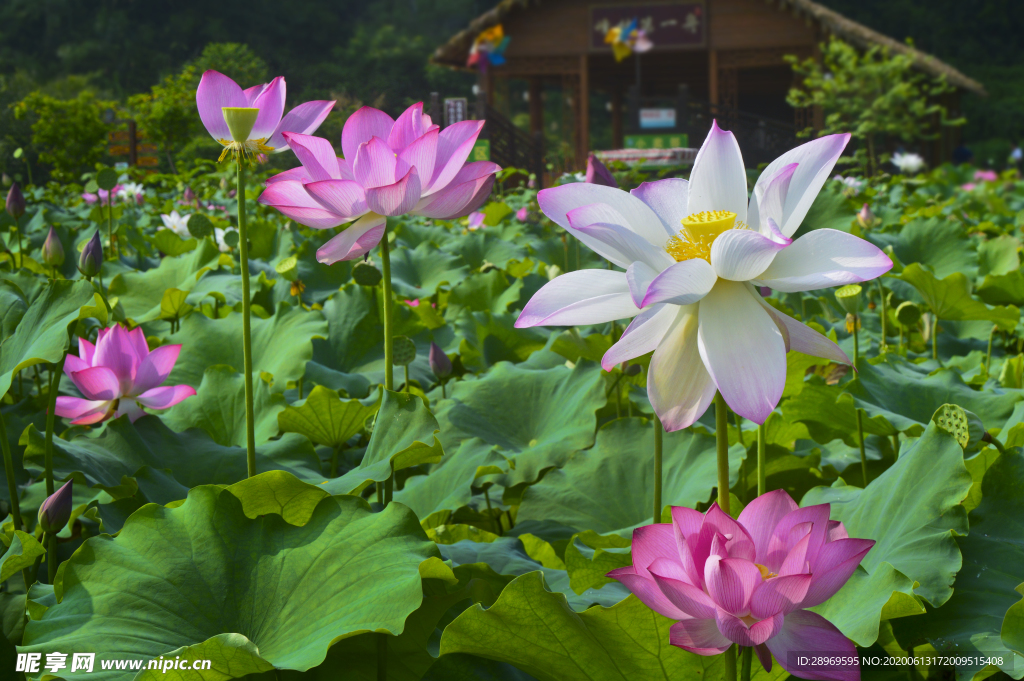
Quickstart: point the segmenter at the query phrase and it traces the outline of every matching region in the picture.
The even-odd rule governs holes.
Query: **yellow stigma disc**
[[[677,262],[696,258],[710,259],[710,252],[713,241],[722,233],[735,225],[737,214],[730,211],[706,211],[692,214],[682,220],[682,228],[678,235],[671,237],[666,244],[666,250]]]

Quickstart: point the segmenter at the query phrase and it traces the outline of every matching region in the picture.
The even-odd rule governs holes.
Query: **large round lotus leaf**
[[[204,429],[218,445],[246,447],[244,375],[225,365],[213,365],[206,370],[196,395],[185,400],[161,415],[162,420],[172,429],[179,432],[195,427]],[[278,414],[286,408],[285,398],[279,393],[271,392],[270,386],[263,380],[254,380],[254,412],[256,417],[255,430],[256,443],[261,444],[278,434]]]
[[[870,574],[886,562],[910,579],[919,583],[916,593],[936,607],[950,599],[954,579],[961,566],[961,556],[953,535],[967,533],[968,527],[965,509],[960,504],[970,489],[972,480],[964,465],[962,449],[953,436],[931,424],[919,440],[901,451],[898,461],[863,489],[838,483],[829,488],[821,487],[810,490],[801,501],[802,506],[831,503],[831,518],[843,522],[851,537],[873,539],[877,542],[861,563]]]
[[[403,249],[391,253],[391,262],[392,285],[396,294],[403,297],[419,299],[431,296],[443,285],[450,287],[457,285],[469,274],[469,269],[460,257],[441,251],[429,244],[423,243],[413,250]]]
[[[196,248],[183,256],[162,259],[158,267],[142,272],[127,272],[111,278],[108,295],[116,297],[123,308],[126,316],[139,323],[160,318],[160,304],[165,291],[174,288],[187,292],[192,290],[202,280],[203,270],[216,265],[220,252],[212,241],[203,238],[198,244]]]
[[[278,426],[282,432],[295,432],[306,436],[314,443],[335,448],[343,446],[350,438],[363,429],[366,420],[377,412],[377,406],[365,406],[358,400],[341,400],[336,392],[316,385],[300,407],[289,406],[277,415]]]
[[[21,292],[14,283],[4,280],[0,280],[0,342],[5,340],[14,333],[19,323],[27,310],[27,305]]]
[[[673,681],[683,679],[724,680],[724,656],[703,657],[669,645],[669,628],[675,622],[652,611],[633,596],[610,608],[596,607],[578,614],[568,608],[563,595],[546,591],[541,573],[531,572],[518,578],[505,587],[497,602],[486,611],[478,605],[469,608],[445,628],[441,641],[441,655],[464,653],[512,664],[541,681]],[[750,678],[761,681],[780,677],[781,665],[775,665],[771,674],[765,673],[755,661]]]
[[[599,365],[582,361],[572,369],[562,366],[544,370],[525,369],[508,363],[498,364],[479,379],[455,382],[449,398],[436,404],[436,415],[445,447],[454,452],[460,439],[477,437],[489,444],[502,446],[504,455],[515,460],[515,468],[496,482],[508,486],[536,480],[544,469],[563,465],[570,452],[588,447],[593,443],[597,410],[605,404],[605,385]]]
[[[919,263],[930,268],[938,278],[943,278],[954,272],[961,272],[972,279],[977,274],[978,264],[975,243],[967,238],[960,223],[943,217],[926,219],[915,219],[906,224],[898,233],[883,233],[873,232],[868,236],[870,240],[882,249],[891,244],[899,261],[906,264]]]
[[[917,263],[912,263],[899,275],[902,280],[912,284],[935,315],[942,321],[954,321],[987,320],[997,324],[1004,330],[1012,330],[1020,320],[1020,311],[1016,306],[996,307],[990,308],[971,296],[971,283],[963,273],[955,272],[939,280],[933,273],[923,268]]]
[[[577,530],[592,530],[598,533],[625,532],[638,525],[652,522],[654,498],[653,489],[654,423],[640,418],[614,420],[598,431],[595,445],[591,449],[575,452],[562,468],[548,472],[540,482],[526,490],[517,515],[517,522],[554,519]],[[699,502],[708,501],[717,482],[716,438],[687,430],[664,434],[662,496],[664,504],[694,507]],[[730,448],[730,483],[735,484],[745,451],[738,444]]]
[[[59,363],[69,345],[68,328],[78,320],[81,308],[93,300],[94,290],[91,284],[85,281],[55,281],[45,286],[41,295],[35,298],[24,313],[13,334],[0,345],[0,396],[4,395],[10,387],[14,376],[20,370],[39,363]]]
[[[956,670],[958,679],[972,679],[985,665],[970,663],[969,656],[1002,656],[1005,662],[998,666],[1014,679],[1024,678],[1024,651],[1020,649],[1021,628],[1018,622],[1012,627],[1007,627],[1008,611],[1019,606],[1022,594],[1020,585],[1024,580],[1024,456],[1019,448],[1012,448],[993,463],[983,478],[981,504],[969,514],[970,532],[966,537],[958,537],[957,542],[963,555],[963,566],[956,578],[952,598],[940,608],[929,611],[927,617],[914,617],[892,622],[894,631],[902,646],[914,646],[926,641],[936,648],[937,654],[965,657]]]
[[[185,503],[174,509],[149,504],[134,513],[116,538],[104,535],[88,539],[63,566],[54,588],[59,602],[27,626],[22,652],[96,652],[96,670],[91,673],[64,674],[65,678],[121,679],[125,673],[100,671],[100,661],[115,658],[150,659],[161,655],[211,659],[220,678],[237,678],[274,667],[304,671],[323,662],[332,643],[363,632],[402,633],[406,619],[423,600],[419,564],[438,555],[435,545],[426,538],[414,515],[399,503],[373,514],[361,498],[324,496],[301,525],[289,524],[278,514],[256,502],[251,518],[242,508],[248,491],[266,492],[264,482],[256,478],[230,489],[204,485],[191,490]],[[284,484],[290,497],[295,485],[272,475],[271,485]]]
[[[274,315],[267,319],[252,318],[252,366],[255,373],[267,372],[274,377],[274,391],[283,391],[289,381],[296,381],[303,375],[306,363],[312,356],[312,339],[327,336],[327,325],[319,311],[309,311],[293,307],[286,303],[279,303]],[[182,321],[180,330],[173,339],[181,339],[182,351],[168,380],[168,384],[184,383],[197,387],[201,385],[206,368],[214,364],[226,364],[238,371],[243,369],[242,314],[233,314],[221,320],[213,320],[203,315],[194,314]]]
[[[490,482],[493,475],[500,475],[508,470],[508,462],[497,447],[486,443],[477,438],[460,441],[458,448],[448,451],[440,462],[427,467],[427,475],[419,475],[408,478],[402,490],[395,492],[394,498],[410,507],[421,518],[426,518],[437,511],[448,510],[454,511],[470,503],[473,496],[471,489],[478,477]]]

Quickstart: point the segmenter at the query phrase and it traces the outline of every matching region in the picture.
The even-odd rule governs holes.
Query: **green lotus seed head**
[[[942,430],[952,435],[963,448],[967,447],[970,439],[967,413],[959,406],[951,404],[944,404],[933,413],[932,421]]]
[[[862,287],[856,284],[843,286],[835,292],[836,299],[847,313],[856,314],[860,307]]]
[[[896,310],[896,317],[898,322],[904,327],[915,327],[920,321],[922,314],[921,308],[914,303],[908,301],[899,305]]]
[[[412,363],[416,356],[416,347],[414,342],[406,336],[395,336],[393,339],[393,365],[406,366]]]
[[[370,262],[359,262],[353,268],[352,272],[353,280],[358,284],[364,286],[376,286],[382,281],[382,273]]]
[[[293,282],[298,278],[297,266],[298,262],[296,256],[289,256],[278,263],[275,267],[275,271],[288,281]]]

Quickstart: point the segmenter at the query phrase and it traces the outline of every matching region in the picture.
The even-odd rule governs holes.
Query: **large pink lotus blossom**
[[[369,107],[360,108],[345,123],[340,144],[345,158],[339,158],[327,139],[299,134],[284,135],[303,166],[272,176],[258,202],[272,206],[297,223],[323,230],[356,221],[317,251],[317,261],[327,264],[360,258],[378,244],[386,228],[386,217],[410,213],[438,219],[456,219],[476,209],[486,200],[500,166],[488,161],[465,163],[483,126],[483,121],[462,121],[440,130],[417,102],[395,120],[382,111]]]
[[[829,521],[829,504],[799,508],[784,490],[772,491],[753,500],[735,520],[714,504],[705,515],[686,507],[672,507],[673,523],[648,525],[634,530],[632,548],[633,565],[612,571],[607,575],[621,582],[648,607],[665,616],[679,621],[671,627],[671,644],[704,656],[722,653],[734,643],[754,648],[764,668],[771,671],[773,656],[785,670],[807,679],[855,681],[860,677],[857,663],[795,671],[789,652],[856,658],[856,647],[831,622],[806,609],[824,602],[842,587],[874,544],[873,540],[849,538],[842,522]]]
[[[315,131],[331,111],[336,102],[322,100],[306,102],[295,107],[285,115],[286,84],[284,77],[278,76],[268,84],[257,85],[244,90],[232,79],[216,71],[208,70],[202,76],[196,95],[198,112],[204,125],[213,138],[225,147],[225,153],[235,148],[244,155],[253,155],[265,153],[277,153],[288,149],[288,144],[284,136],[286,132],[308,134]],[[224,117],[223,108],[251,108],[260,109],[247,140],[234,140]]]
[[[101,330],[95,345],[84,339],[79,340],[79,356],[68,354],[63,370],[85,397],[57,396],[55,413],[62,418],[72,419],[72,425],[91,424],[128,414],[133,422],[145,414],[141,408],[166,409],[197,393],[189,385],[161,386],[172,370],[180,352],[181,345],[165,345],[150,351],[142,327],[137,327],[130,332],[120,325]]]

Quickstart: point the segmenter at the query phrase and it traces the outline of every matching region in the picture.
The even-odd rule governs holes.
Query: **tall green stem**
[[[112,214],[113,208],[113,193],[112,190],[108,192],[108,239],[110,247],[110,256],[112,260],[115,256],[115,245],[112,228],[113,222]]]
[[[384,301],[384,340],[385,362],[385,390],[394,390],[393,359],[393,298],[391,276],[390,251],[386,227],[381,240],[382,278]],[[389,504],[392,498],[394,485],[394,473],[393,469],[384,484],[384,505]]]
[[[937,343],[938,321],[937,317],[933,312],[931,322],[931,339],[933,359],[938,362],[939,358],[937,350]]]
[[[743,648],[741,655],[741,666],[740,677],[741,681],[750,681],[753,648],[748,646]]]
[[[45,441],[45,455],[44,462],[47,497],[53,496],[55,489],[53,474],[53,438],[55,426],[55,406],[60,377],[63,371],[66,357],[66,351],[58,364],[51,367],[50,391],[47,397],[49,403],[47,411]],[[57,562],[57,547],[56,534],[51,534],[46,545],[49,582],[52,585],[56,574]]]
[[[724,399],[719,391],[715,397],[716,434],[717,456],[718,491],[718,502],[721,509],[726,513],[730,513],[729,470],[728,451],[729,447],[728,440],[728,424],[727,420],[728,408]],[[725,652],[727,660],[731,655],[732,676],[726,678],[735,678],[736,668],[735,652],[734,647]]]
[[[765,494],[767,492],[766,479],[766,426],[763,424],[759,424],[757,434],[757,480],[758,496]]]
[[[236,195],[238,202],[239,249],[243,299],[243,348],[244,380],[246,412],[247,474],[249,478],[256,475],[254,416],[254,394],[252,374],[253,370],[252,361],[250,309],[251,303],[246,209],[245,204],[245,163],[240,157],[237,164],[237,180]]]
[[[990,373],[990,366],[993,343],[993,338],[997,328],[995,325],[992,326],[988,340],[986,359],[985,364],[986,374]]]
[[[22,243],[22,233],[20,227],[20,218],[15,220],[15,230],[17,237],[18,248],[19,252],[18,259],[18,267],[19,269],[24,267],[24,253]]]
[[[876,280],[880,298],[881,322],[881,336],[880,353],[885,353],[887,344],[887,320],[886,301],[883,288],[881,284],[881,277]]]
[[[737,656],[736,651],[737,645],[733,644],[723,653],[723,661],[725,666],[723,672],[723,679],[726,681],[734,681],[737,677]]]
[[[54,585],[58,565],[57,550],[57,537],[56,533],[51,533],[47,535],[46,547],[47,553],[47,563],[48,583]]]
[[[27,526],[23,521],[20,511],[20,501],[15,476],[15,472],[13,464],[13,459],[7,435],[5,424],[0,414],[0,446],[2,450],[4,461],[5,472],[11,504],[12,513],[16,529],[21,529],[27,532]]]
[[[662,497],[663,438],[663,427],[661,422],[656,413],[653,419],[654,431],[654,513],[652,522],[656,524],[661,522],[661,515],[663,506]]]
[[[856,415],[858,434],[859,448],[860,452],[862,472],[864,487],[866,488],[868,481],[867,471],[866,452],[864,439],[863,422],[863,410],[858,408],[856,411]]]
[[[859,315],[854,314],[853,317],[853,327],[854,349],[853,363],[855,367],[859,356]]]

